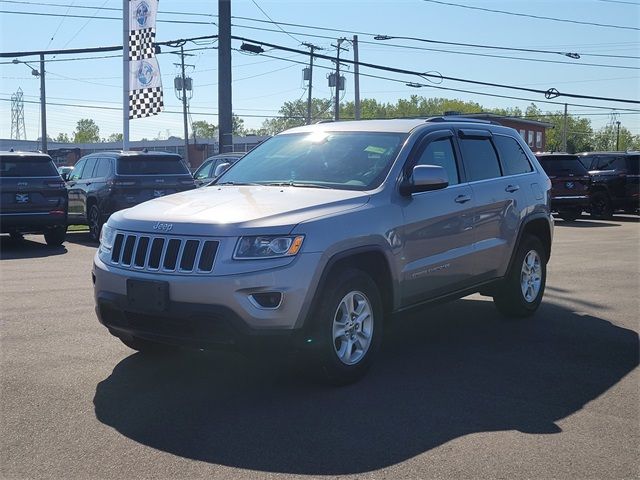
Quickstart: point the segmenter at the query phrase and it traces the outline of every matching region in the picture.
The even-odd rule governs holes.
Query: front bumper
[[[240,345],[251,343],[255,338],[271,337],[294,338],[302,329],[313,294],[312,278],[321,254],[300,254],[289,266],[249,273],[230,275],[175,275],[133,271],[107,265],[96,255],[94,259],[93,273],[96,310],[99,320],[114,334],[124,333],[162,342],[204,348],[215,345]],[[167,282],[169,290],[169,297],[165,311],[158,312],[132,305],[127,298],[127,279],[150,280]],[[260,308],[250,298],[251,293],[270,292],[282,292],[282,301],[278,308],[272,309]]]

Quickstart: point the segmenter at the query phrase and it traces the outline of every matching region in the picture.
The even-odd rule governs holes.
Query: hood
[[[117,228],[141,232],[160,233],[169,233],[165,230],[170,227],[170,233],[178,235],[200,235],[233,236],[251,233],[261,234],[269,232],[275,234],[289,233],[295,225],[301,222],[359,207],[367,203],[370,197],[367,192],[297,187],[253,186],[218,186],[214,185],[154,199],[125,210],[114,213],[109,222]],[[158,222],[172,225],[162,230],[157,227]]]

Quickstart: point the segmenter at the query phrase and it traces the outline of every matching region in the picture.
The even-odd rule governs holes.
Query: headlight
[[[100,247],[106,251],[110,251],[113,246],[114,241],[116,236],[116,229],[113,228],[105,224],[102,228],[100,235]]]
[[[234,255],[234,259],[250,259],[273,258],[283,257],[296,255],[301,248],[304,238],[303,236],[253,236],[249,237],[241,237],[236,247]]]

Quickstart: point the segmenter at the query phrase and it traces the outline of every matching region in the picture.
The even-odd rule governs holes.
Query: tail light
[[[65,215],[65,212],[66,211],[57,209],[58,210],[53,210],[48,213],[51,215],[57,216],[61,216]]]

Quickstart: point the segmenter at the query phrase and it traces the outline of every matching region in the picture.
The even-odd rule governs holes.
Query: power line
[[[426,80],[433,78],[477,85],[488,86],[528,92],[542,94],[548,99],[562,96],[572,98],[609,101],[627,103],[640,104],[640,100],[623,99],[617,98],[575,94],[571,93],[561,93],[555,89],[551,88],[547,90],[534,89],[512,85],[502,84],[442,75],[391,67],[363,62],[358,62],[359,65],[370,68],[395,73],[405,74],[420,77]],[[232,36],[233,39],[248,42],[255,43],[277,49],[305,55],[310,53],[305,51],[252,39],[242,37]],[[335,59],[329,56],[315,53],[315,57],[332,61]],[[343,62],[353,65],[355,62],[344,58]]]
[[[251,0],[254,5],[275,25],[284,33],[286,34],[295,41],[299,43],[303,43],[303,42],[296,38],[291,34],[280,27],[280,25],[271,18],[260,6],[255,0]]]
[[[586,63],[571,61],[552,60],[544,59],[509,56],[497,55],[474,52],[457,51],[423,47],[375,42],[362,40],[358,42],[364,44],[405,49],[409,50],[430,51],[460,55],[495,58],[511,60],[527,61],[544,63],[559,64],[565,64],[575,66],[580,66],[640,70],[640,67],[636,67],[620,65]],[[236,24],[231,24],[236,27],[254,30],[281,33],[280,31],[272,29]],[[322,35],[304,34],[310,37],[326,39],[334,39],[331,37]],[[624,58],[640,59],[640,57],[626,56]],[[452,43],[450,42],[440,42],[434,41],[434,43]],[[291,32],[299,35],[302,33],[296,32]],[[388,37],[391,38],[400,38],[398,37]]]
[[[97,17],[98,13],[100,12],[100,8],[104,6],[109,0],[104,0],[104,1],[100,7],[96,8],[96,10],[92,18],[88,19],[76,32],[63,46],[62,48],[66,48],[86,27],[93,19]]]
[[[638,31],[640,28],[636,27],[590,22],[568,19],[564,19],[553,17],[540,16],[531,14],[527,14],[487,8],[465,5],[437,0],[421,0],[424,2],[439,4],[447,6],[451,6],[468,9],[508,15],[543,20],[592,26],[611,28],[630,30]]]
[[[56,7],[82,9],[106,11],[122,12],[122,8],[110,7],[105,7],[104,4],[100,7],[81,5],[74,5],[75,1],[70,4],[49,3],[21,0],[0,0],[0,3],[31,5],[51,7]],[[205,13],[191,12],[169,11],[159,10],[157,14],[167,14],[188,16],[209,17],[213,18],[218,16],[217,15]]]
[[[628,1],[618,0],[595,0],[598,1],[606,3],[610,3],[625,4],[631,5],[636,7],[640,7],[640,4]]]
[[[89,19],[112,20],[116,20],[120,21],[123,19],[117,17],[95,16],[71,14],[43,13],[45,12],[29,12],[9,11],[1,10],[0,13],[6,14],[27,15],[51,17],[80,18]],[[210,26],[215,24],[214,22],[179,20],[170,20],[158,19],[157,22],[163,23],[180,24],[184,24],[205,25]]]

